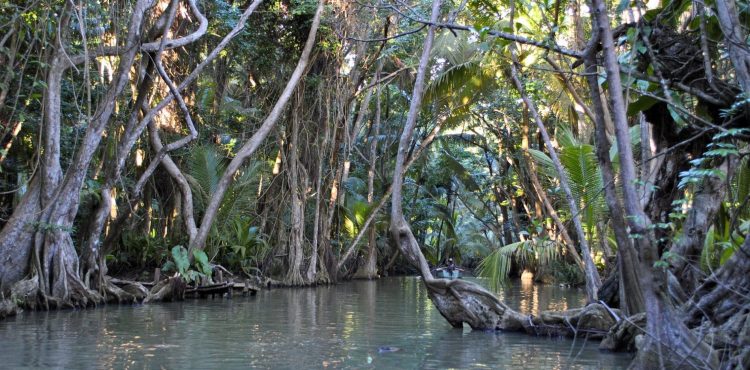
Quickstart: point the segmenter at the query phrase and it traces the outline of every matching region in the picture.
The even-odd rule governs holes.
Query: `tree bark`
[[[714,352],[691,333],[679,318],[667,295],[667,283],[666,274],[654,267],[654,263],[659,259],[650,220],[641,207],[635,187],[636,180],[634,159],[631,147],[619,66],[606,5],[603,0],[591,0],[592,26],[600,38],[607,80],[609,84],[609,94],[620,161],[620,175],[626,213],[630,229],[630,235],[640,253],[639,277],[643,291],[647,317],[647,336],[641,344],[633,367],[638,368],[649,368],[657,364],[661,367],[678,367],[684,365],[716,368],[718,362]]]
[[[288,174],[291,197],[291,226],[287,259],[289,266],[285,280],[285,283],[291,286],[299,286],[305,283],[301,275],[301,270],[303,257],[304,229],[305,224],[304,215],[305,193],[307,186],[307,176],[299,160],[299,135],[300,125],[298,113],[297,113],[300,108],[300,98],[298,93],[297,104],[292,113],[292,118],[291,137],[288,154],[288,158],[287,162],[289,167]]]
[[[15,241],[20,249],[31,248],[31,266],[29,279],[18,283],[27,288],[25,292],[37,292],[24,295],[30,299],[24,303],[32,307],[39,305],[46,307],[51,303],[56,306],[83,306],[101,301],[101,296],[87,288],[81,280],[78,267],[79,260],[70,233],[79,205],[79,193],[91,161],[114,109],[114,103],[121,93],[128,80],[131,67],[134,63],[141,37],[141,30],[145,12],[151,2],[143,0],[135,4],[129,23],[129,29],[115,76],[90,120],[81,144],[63,178],[60,163],[61,84],[63,72],[72,64],[64,49],[64,35],[59,33],[50,66],[44,102],[45,109],[44,128],[44,148],[40,181],[39,208],[42,212],[34,217],[39,227],[34,230],[22,224],[26,231]],[[66,29],[70,8],[67,2],[62,15],[61,30]],[[28,214],[28,210],[20,207],[13,212],[21,215]],[[5,226],[2,234],[17,232]],[[10,285],[13,281],[4,281],[2,285]],[[38,206],[25,202],[33,208]],[[19,226],[14,223],[10,226]]]
[[[747,46],[746,39],[747,41],[746,24],[744,29],[739,17],[739,14],[737,6],[734,0],[716,0],[716,7],[719,26],[723,32],[730,58],[735,69],[735,76],[740,86],[745,93],[750,92],[750,51]]]
[[[515,51],[511,45],[511,56],[513,61],[511,64],[511,78],[523,101],[537,125],[558,174],[561,186],[565,194],[572,216],[573,223],[580,243],[582,257],[584,264],[584,272],[586,280],[586,286],[587,298],[589,302],[594,302],[598,301],[597,292],[601,284],[601,279],[592,258],[590,248],[580,220],[579,208],[575,200],[572,195],[566,173],[561,163],[544,124],[541,119],[534,105],[529,98],[522,83],[519,78],[516,66],[518,63]]]
[[[609,209],[616,241],[618,245],[618,276],[619,280],[618,289],[620,308],[629,316],[645,311],[645,304],[643,300],[643,294],[638,279],[638,256],[628,235],[626,222],[621,212],[623,208],[617,196],[615,185],[615,173],[609,156],[610,144],[607,134],[606,124],[608,111],[604,109],[604,103],[601,98],[602,94],[600,90],[597,77],[598,71],[596,57],[593,52],[594,48],[598,43],[598,34],[595,34],[584,58],[587,82],[590,90],[593,110],[593,120],[595,127],[596,155],[601,168],[602,178],[604,184],[605,200]]]
[[[268,135],[276,124],[293,93],[306,70],[314,44],[323,9],[323,2],[319,1],[307,40],[297,65],[294,71],[277,102],[258,130],[240,149],[230,163],[219,181],[206,209],[197,235],[190,247],[190,256],[193,249],[203,249],[208,235],[224,196],[235,175],[247,158],[253,155],[256,150]]]
[[[369,156],[368,183],[368,187],[367,200],[370,207],[374,207],[374,183],[376,168],[378,138],[380,134],[381,110],[381,97],[380,74],[383,64],[382,60],[378,65],[375,75],[375,84],[377,84],[376,93],[376,101],[375,114],[372,122]],[[365,255],[365,263],[360,267],[355,278],[370,279],[374,279],[379,277],[377,270],[377,231],[374,224],[369,230],[367,249]]]
[[[321,216],[323,180],[324,176],[323,172],[325,159],[324,153],[327,153],[330,140],[330,121],[323,116],[323,107],[319,105],[319,113],[321,116],[318,121],[323,123],[323,139],[318,149],[318,158],[317,171],[315,177],[316,181],[315,190],[315,207],[313,225],[313,236],[311,256],[305,278],[311,283],[315,282],[328,283],[328,275],[324,265],[321,262],[321,271],[318,270],[319,261],[321,261],[319,244],[320,242],[320,229],[322,218]],[[319,88],[320,99],[323,100],[322,95],[322,83]]]
[[[717,169],[726,174],[726,178],[710,177],[697,186],[693,193],[692,205],[682,225],[683,233],[672,245],[670,251],[677,256],[670,261],[674,272],[684,291],[689,292],[695,291],[701,279],[699,259],[705,243],[706,233],[709,227],[713,224],[717,214],[727,194],[728,186],[725,179],[732,179],[732,173],[736,167],[737,156],[729,156]]]

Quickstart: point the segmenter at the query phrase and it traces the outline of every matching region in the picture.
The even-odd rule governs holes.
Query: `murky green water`
[[[387,278],[376,282],[355,282],[311,289],[282,289],[259,292],[257,296],[132,306],[111,306],[87,310],[26,313],[0,322],[0,368],[141,369],[227,369],[238,368],[311,369],[319,368],[434,369],[454,368],[469,369],[621,369],[627,366],[631,356],[599,352],[597,342],[579,340],[540,338],[514,333],[478,332],[451,328],[432,306],[420,281],[415,278]],[[582,303],[582,291],[551,286],[524,285],[518,284],[499,293],[506,302],[526,312],[577,307]],[[379,353],[381,346],[399,347],[399,352]]]

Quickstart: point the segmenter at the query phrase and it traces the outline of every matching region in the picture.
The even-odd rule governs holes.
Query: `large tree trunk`
[[[319,262],[324,260],[320,256],[320,250],[319,246],[320,242],[320,228],[323,217],[321,216],[323,180],[324,176],[323,171],[326,156],[323,154],[328,152],[330,137],[330,122],[327,118],[323,116],[323,108],[321,103],[318,110],[320,116],[318,121],[322,123],[323,127],[323,139],[317,151],[317,171],[315,175],[315,207],[313,225],[313,238],[310,262],[305,277],[310,284],[317,283],[328,283],[328,274],[324,264]],[[322,83],[319,87],[320,100],[322,103]]]
[[[44,102],[45,112],[43,135],[44,147],[41,176],[39,194],[41,213],[36,215],[35,222],[40,227],[32,228],[22,225],[26,231],[15,240],[20,249],[31,248],[31,265],[29,279],[18,283],[13,289],[15,295],[31,307],[35,307],[39,304],[47,308],[51,302],[55,306],[83,306],[101,301],[101,296],[87,288],[79,276],[79,259],[70,234],[79,204],[79,193],[91,161],[114,109],[115,102],[129,79],[129,73],[139,49],[144,14],[150,2],[143,0],[135,4],[129,24],[129,30],[115,77],[90,120],[86,133],[64,177],[60,167],[61,83],[64,71],[73,64],[64,49],[64,35],[59,35],[50,65]],[[69,15],[69,3],[65,4],[61,29],[65,29]],[[13,212],[21,215],[29,214],[27,209],[19,207]],[[35,208],[30,202],[25,202],[28,207]],[[4,281],[3,286],[13,283]]]
[[[712,225],[726,195],[728,187],[725,180],[731,178],[737,162],[737,156],[729,156],[718,169],[726,174],[726,178],[710,177],[706,179],[700,184],[696,185],[697,189],[693,193],[692,205],[688,212],[682,227],[684,231],[681,237],[676,240],[670,250],[677,257],[671,260],[673,271],[685,292],[695,291],[699,284],[702,273],[700,269],[700,256],[704,246],[708,228]]]
[[[716,9],[720,27],[724,35],[730,58],[735,69],[735,76],[740,86],[745,93],[750,92],[750,51],[747,46],[746,42],[747,38],[747,25],[743,25],[740,20],[738,8],[734,0],[716,0]]]
[[[627,232],[626,222],[622,214],[622,206],[617,196],[614,171],[609,155],[610,143],[607,135],[606,125],[608,110],[604,109],[605,103],[601,98],[602,94],[599,87],[597,76],[598,69],[595,55],[593,51],[597,42],[595,34],[594,42],[587,50],[584,60],[588,85],[591,92],[593,112],[591,117],[595,125],[596,153],[598,161],[601,167],[602,177],[605,188],[605,200],[609,208],[615,237],[618,247],[618,255],[617,260],[619,284],[618,289],[620,307],[625,313],[627,317],[646,310],[637,272],[638,258]]]
[[[288,174],[291,197],[291,228],[290,232],[287,258],[288,268],[285,283],[291,286],[299,286],[305,283],[301,275],[301,270],[303,258],[304,228],[305,223],[304,216],[305,192],[307,185],[307,176],[299,160],[299,134],[300,126],[298,112],[301,102],[298,94],[297,101],[297,105],[292,113],[292,117],[291,138],[289,147],[288,160]]]
[[[620,174],[625,208],[631,237],[640,252],[639,275],[646,308],[648,336],[640,343],[638,354],[633,366],[637,368],[666,367],[678,367],[684,365],[716,367],[717,361],[715,355],[708,346],[691,333],[680,319],[668,296],[666,273],[653,266],[659,257],[650,220],[643,210],[635,188],[636,179],[634,158],[631,147],[619,66],[605,2],[601,0],[591,0],[592,18],[592,25],[601,42],[605,69],[609,88],[609,93],[620,161]],[[610,210],[615,213],[620,210]]]

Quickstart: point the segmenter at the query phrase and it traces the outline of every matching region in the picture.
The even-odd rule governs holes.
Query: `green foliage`
[[[260,233],[257,227],[252,226],[252,220],[248,218],[242,218],[231,219],[228,233],[223,235],[222,244],[227,245],[230,250],[225,257],[227,264],[230,268],[237,268],[249,275],[253,275],[252,271],[256,271],[258,267],[271,251],[271,248],[267,241],[265,236]]]
[[[207,254],[202,250],[197,249],[193,250],[193,254],[196,268],[197,267],[199,272],[206,276],[212,276],[212,268],[209,262]]]
[[[449,32],[443,32],[436,39],[432,54],[433,58],[437,61],[435,68],[438,73],[430,80],[425,92],[423,107],[434,107],[441,111],[448,111],[445,126],[449,128],[464,122],[470,116],[471,106],[497,86],[495,82],[494,71],[482,63],[483,52],[479,42],[470,40],[468,33],[462,33],[457,36]]]
[[[736,229],[733,229],[732,221],[730,217],[727,208],[722,205],[715,221],[710,227],[707,232],[700,258],[700,267],[705,273],[710,273],[725,263],[740,247],[744,241],[744,239],[750,229],[750,220],[743,221]]]
[[[261,161],[251,161],[250,163],[242,167],[229,186],[220,205],[216,216],[216,220],[209,234],[207,242],[206,251],[212,256],[238,245],[247,245],[245,240],[241,239],[246,235],[237,231],[241,229],[237,224],[245,224],[249,221],[248,214],[255,209],[255,204],[257,200],[258,182],[262,168]],[[228,162],[215,147],[208,146],[199,146],[191,151],[188,159],[190,167],[187,177],[195,196],[196,208],[199,213],[203,212],[215,191],[222,176],[226,169]]]
[[[746,129],[735,129],[725,132],[721,132],[715,135],[712,142],[707,145],[707,149],[702,156],[690,161],[692,166],[689,170],[681,172],[679,176],[681,179],[678,185],[679,188],[684,188],[691,184],[699,184],[709,178],[717,178],[722,180],[726,178],[726,173],[722,170],[714,167],[717,163],[727,157],[739,155],[739,150],[736,144],[731,141],[734,137],[743,135]]]
[[[179,245],[172,248],[171,252],[173,261],[174,261],[175,267],[178,273],[182,274],[183,276],[188,269],[190,264],[187,250],[182,246]]]
[[[559,260],[560,257],[557,244],[545,238],[532,238],[532,239],[509,244],[496,249],[481,261],[478,270],[479,276],[488,279],[492,289],[497,289],[499,285],[507,282],[507,277],[511,270],[512,263],[518,264],[519,269],[528,269],[534,271],[550,266],[555,261]]]
[[[559,128],[557,134],[557,140],[560,145],[559,158],[568,178],[573,198],[578,200],[579,211],[583,222],[589,235],[592,236],[597,222],[604,218],[607,212],[606,205],[604,201],[603,185],[600,168],[595,153],[595,149],[593,145],[581,143],[568,128]],[[556,179],[558,175],[551,158],[541,151],[529,148],[529,153],[539,165],[541,172],[551,179]]]
[[[176,245],[171,250],[171,260],[167,261],[162,268],[162,271],[174,271],[187,282],[196,282],[202,277],[212,277],[212,267],[205,252],[197,249],[193,251],[194,261],[192,267],[191,265],[187,249],[180,245]]]

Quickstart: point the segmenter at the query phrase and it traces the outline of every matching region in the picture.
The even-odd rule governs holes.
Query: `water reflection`
[[[4,367],[105,369],[214,368],[451,368],[580,368],[585,369],[626,368],[630,356],[599,353],[596,343],[560,339],[536,338],[514,333],[489,333],[452,329],[432,306],[420,281],[414,278],[390,278],[375,282],[356,282],[312,289],[284,289],[260,292],[257,297],[191,301],[179,303],[132,306],[110,306],[91,310],[29,313],[0,322],[0,363]],[[498,292],[502,299],[521,311],[533,313],[550,308],[563,309],[580,305],[583,301],[582,292],[573,289],[517,283]],[[401,351],[385,353],[377,352],[380,346],[398,347]]]

